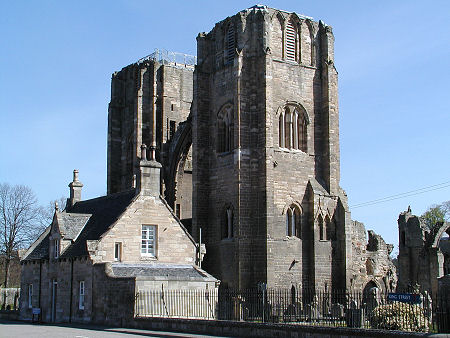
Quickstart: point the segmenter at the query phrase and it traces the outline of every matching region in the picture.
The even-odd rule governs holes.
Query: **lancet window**
[[[294,61],[299,61],[298,42],[298,35],[296,27],[294,25],[291,20],[289,20],[286,25],[285,36],[285,57],[287,60]]]
[[[305,152],[307,151],[307,120],[304,113],[300,111],[297,107],[293,106],[287,106],[284,110],[279,117],[279,146],[283,148],[292,149],[296,149],[301,150]]]
[[[286,236],[295,236],[299,238],[301,238],[301,216],[300,209],[294,204],[287,209],[286,214]]]
[[[225,34],[225,64],[229,64],[233,63],[235,52],[235,35],[234,28],[233,24],[229,24]]]
[[[233,110],[231,104],[221,109],[218,115],[217,127],[218,133],[217,145],[217,149],[218,153],[230,151],[233,149]]]
[[[225,211],[223,215],[221,234],[221,238],[224,239],[229,238],[233,238],[234,231],[233,222],[233,211],[231,207],[230,206],[225,209]]]

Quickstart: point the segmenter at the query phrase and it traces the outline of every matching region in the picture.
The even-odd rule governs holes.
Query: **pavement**
[[[0,338],[51,338],[55,337],[68,338],[131,338],[158,337],[182,338],[191,337],[199,338],[202,337],[221,337],[219,336],[199,335],[187,333],[133,329],[123,328],[115,328],[103,326],[74,324],[73,325],[63,324],[34,324],[26,322],[16,321],[0,320]]]

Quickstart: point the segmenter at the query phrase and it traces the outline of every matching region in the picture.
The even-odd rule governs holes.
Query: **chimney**
[[[155,146],[153,143],[150,150],[150,160],[147,160],[147,147],[144,143],[141,146],[141,159],[139,164],[140,174],[138,178],[137,193],[148,196],[160,197],[160,173],[162,166],[160,163],[155,160]]]
[[[78,179],[78,170],[75,169],[73,172],[73,181],[68,185],[70,189],[70,196],[67,202],[67,207],[69,208],[73,206],[76,202],[81,201],[81,192],[83,185]]]

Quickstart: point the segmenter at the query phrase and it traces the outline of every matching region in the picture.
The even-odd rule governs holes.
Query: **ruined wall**
[[[397,271],[390,256],[393,249],[393,245],[385,243],[384,239],[371,230],[368,231],[368,238],[366,234],[366,228],[362,222],[353,221],[352,242],[353,260],[349,266],[350,274],[351,278],[350,283],[350,290],[356,292],[363,292],[366,294],[371,287],[376,287],[382,292],[395,292],[397,285]]]
[[[399,253],[398,257],[399,277],[398,289],[401,291],[411,289],[412,287],[419,286],[420,290],[430,292],[435,301],[438,294],[438,278],[441,278],[447,271],[449,253],[448,252],[447,244],[448,240],[443,238],[445,234],[450,232],[450,223],[446,222],[439,222],[432,226],[427,226],[419,217],[412,214],[409,207],[407,211],[400,213],[398,220],[399,242]]]
[[[173,191],[165,191],[166,185],[176,190],[176,185],[171,184],[177,177],[167,170],[171,165],[171,161],[180,161],[180,155],[170,156],[170,146],[181,122],[186,121],[191,109],[193,90],[193,66],[168,62],[164,60],[146,58],[136,63],[132,64],[113,74],[111,85],[111,101],[109,105],[108,122],[108,169],[107,190],[109,194],[130,189],[133,183],[133,175],[138,175],[138,170],[135,165],[140,157],[140,147],[144,142],[148,147],[152,144],[153,126],[155,125],[156,144],[157,148],[156,155],[157,159],[164,167],[162,183],[164,193],[169,196]],[[183,208],[186,212],[186,216],[190,219],[191,198],[190,185],[183,183]],[[179,171],[186,177],[185,181],[190,182],[191,170],[181,167]],[[174,198],[168,198],[171,205],[175,209]],[[156,118],[154,122],[154,112]]]

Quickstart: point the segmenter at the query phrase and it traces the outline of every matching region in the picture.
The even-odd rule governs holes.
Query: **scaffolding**
[[[155,49],[155,51],[149,55],[138,60],[138,65],[147,61],[152,61],[160,63],[165,65],[169,65],[187,67],[194,67],[197,62],[197,57],[195,56],[182,53],[169,51],[162,49]]]

